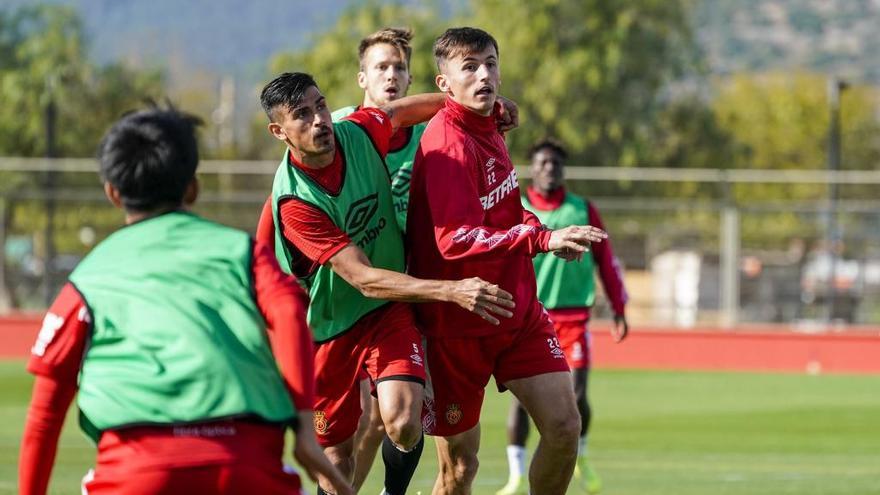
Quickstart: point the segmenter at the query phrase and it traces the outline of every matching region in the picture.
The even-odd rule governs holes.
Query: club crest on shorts
[[[313,421],[315,430],[317,434],[322,435],[326,433],[328,427],[328,423],[326,419],[325,413],[322,411],[315,411]]]
[[[456,425],[462,419],[463,413],[459,405],[457,404],[450,404],[446,410],[445,416],[446,420],[449,425]]]

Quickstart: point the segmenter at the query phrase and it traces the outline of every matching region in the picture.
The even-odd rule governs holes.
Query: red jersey
[[[427,303],[414,305],[421,328],[427,335],[457,337],[474,337],[509,331],[522,325],[525,315],[539,305],[532,256],[547,250],[550,235],[533,214],[522,208],[516,174],[502,136],[497,130],[495,116],[480,116],[448,98],[445,106],[429,123],[423,134],[415,159],[411,185],[406,241],[409,274],[419,278],[452,280],[477,277],[496,284],[513,295],[516,305],[511,318],[500,318],[501,325],[492,325],[471,312],[447,303]]]
[[[615,316],[623,316],[628,296],[624,284],[622,270],[619,261],[613,252],[610,238],[600,242],[591,244],[590,252],[592,256],[605,292]],[[539,210],[546,211],[551,211],[560,207],[564,200],[566,191],[564,187],[560,187],[545,197],[529,186],[527,192],[529,203]],[[553,310],[548,310],[552,320],[556,322],[585,321],[590,318],[590,307],[582,308],[569,308]],[[604,231],[606,230],[598,211],[592,202],[587,201],[589,224]]]

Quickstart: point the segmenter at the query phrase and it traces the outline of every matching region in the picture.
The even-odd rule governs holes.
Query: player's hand
[[[313,416],[312,411],[299,411],[300,425],[294,436],[294,457],[312,481],[317,482],[319,477],[331,485],[333,493],[340,495],[355,495],[355,491],[349,483],[329,460],[325,455],[322,448],[318,445],[313,426]]]
[[[560,249],[562,250],[553,251],[553,255],[554,255],[568,262],[577,261],[581,261],[583,257],[583,253],[579,252],[569,249]]]
[[[511,311],[515,306],[512,295],[496,285],[485,281],[477,277],[452,282],[450,301],[469,311],[475,313],[485,320],[494,325],[500,324],[500,320],[496,316],[508,318],[514,315]]]
[[[616,343],[620,343],[627,337],[629,330],[628,324],[624,315],[614,315],[614,326],[611,333]]]
[[[496,106],[495,116],[498,129],[502,134],[519,126],[518,106],[513,101],[499,95],[496,101],[500,104]]]
[[[565,228],[552,231],[548,245],[549,251],[553,252],[566,250],[581,253],[588,251],[592,242],[600,242],[608,237],[607,233],[600,229],[588,225],[580,226],[574,225]]]

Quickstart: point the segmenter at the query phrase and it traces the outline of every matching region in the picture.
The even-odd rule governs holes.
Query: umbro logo
[[[372,218],[376,213],[378,209],[378,194],[374,193],[363,198],[353,203],[348,210],[345,221],[345,230],[348,235],[352,237],[362,232],[367,226]]]
[[[408,192],[410,184],[412,172],[410,169],[404,168],[398,169],[392,178],[391,183],[391,188],[394,196],[403,196]]]

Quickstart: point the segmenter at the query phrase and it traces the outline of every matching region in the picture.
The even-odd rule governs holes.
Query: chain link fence
[[[824,325],[880,325],[880,201],[860,193],[847,198],[846,187],[860,188],[880,186],[880,171],[853,172],[680,169],[629,169],[570,167],[566,171],[569,188],[588,197],[599,209],[617,255],[626,269],[630,321],[639,325],[702,326],[729,326],[741,323],[795,323],[807,329]],[[0,312],[43,310],[52,299],[77,263],[95,244],[122,225],[123,215],[105,200],[93,160],[53,160],[0,158],[0,245],[4,261],[0,266]],[[201,194],[194,210],[210,219],[253,232],[262,205],[270,189],[277,162],[204,161],[199,168]],[[786,199],[786,188],[827,188],[831,183],[841,187],[840,200],[798,201]],[[779,197],[763,196],[745,202],[731,188],[759,188],[770,184],[777,186]],[[654,196],[644,193],[656,184],[694,185],[674,193]],[[600,300],[596,309],[598,316],[608,315],[607,305]],[[519,177],[528,177],[528,169],[520,168]]]

